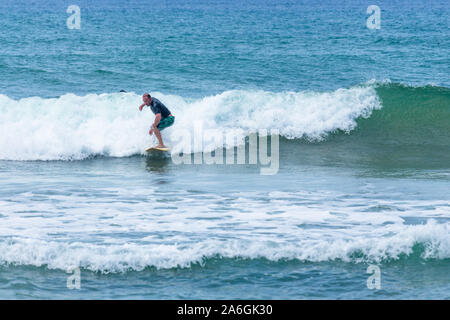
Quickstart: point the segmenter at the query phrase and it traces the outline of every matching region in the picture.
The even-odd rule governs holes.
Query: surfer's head
[[[151,95],[149,93],[145,93],[142,98],[143,98],[143,102],[148,106],[151,104],[152,100]]]

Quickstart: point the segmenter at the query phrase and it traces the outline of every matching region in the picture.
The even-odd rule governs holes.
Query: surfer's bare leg
[[[154,127],[152,128],[154,132],[156,137],[157,137],[159,143],[156,147],[160,148],[165,147],[163,143],[163,142],[160,130],[156,127]]]

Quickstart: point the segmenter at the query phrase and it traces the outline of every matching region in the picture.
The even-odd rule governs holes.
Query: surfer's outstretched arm
[[[142,111],[143,107],[147,104],[144,103],[139,106],[139,110]]]

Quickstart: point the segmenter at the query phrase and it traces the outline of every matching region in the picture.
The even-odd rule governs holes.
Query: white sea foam
[[[154,116],[147,108],[141,114],[137,108],[141,103],[140,95],[132,93],[116,93],[112,94],[92,94],[81,97],[69,93],[59,98],[47,99],[36,97],[14,100],[0,94],[0,160],[55,160],[82,159],[95,155],[119,157],[141,154],[145,148],[154,143],[147,132]],[[349,132],[357,126],[355,120],[359,117],[369,117],[373,110],[382,107],[374,89],[369,86],[363,86],[329,92],[282,92],[276,93],[261,91],[227,91],[217,95],[195,100],[172,95],[157,93],[151,93],[164,102],[176,117],[175,125],[163,133],[170,145],[171,134],[191,129],[194,133],[194,126],[199,125],[205,130],[212,129],[226,132],[231,129],[242,129],[246,135],[261,129],[277,129],[284,137],[293,138],[324,139],[329,133],[339,129]],[[200,145],[194,152],[203,151],[204,145]]]
[[[379,262],[411,255],[416,245],[421,259],[450,259],[450,225],[447,221],[449,204],[441,201],[419,200],[386,201],[359,197],[343,198],[341,194],[318,192],[241,193],[226,195],[208,194],[205,199],[194,193],[178,191],[159,194],[152,190],[143,190],[138,186],[125,189],[110,188],[97,190],[97,194],[90,196],[88,189],[68,195],[59,194],[47,195],[45,201],[29,201],[35,194],[24,193],[15,197],[15,202],[0,201],[1,222],[0,227],[0,264],[43,266],[63,270],[78,266],[92,271],[109,272],[139,271],[149,267],[162,268],[187,267],[213,257],[254,259],[261,258],[277,261],[284,259],[317,262],[340,260],[348,262]],[[170,206],[163,206],[161,200],[171,197]],[[385,205],[382,211],[373,208],[378,205]],[[139,201],[128,201],[138,197]]]
[[[408,255],[412,253],[414,245],[421,244],[425,247],[421,258],[449,259],[450,255],[449,225],[430,222],[425,225],[408,226],[395,235],[375,240],[370,237],[363,237],[355,239],[337,239],[331,240],[306,239],[295,242],[246,240],[246,239],[221,241],[214,239],[201,241],[190,244],[168,244],[146,245],[131,243],[104,245],[78,242],[66,243],[61,242],[14,238],[0,242],[0,264],[44,266],[53,269],[66,270],[73,267],[81,267],[88,270],[109,273],[123,272],[132,270],[140,271],[148,267],[155,267],[159,269],[179,267],[189,267],[196,263],[202,264],[206,259],[215,257],[252,259],[263,258],[274,261],[282,259],[316,262],[329,261],[337,259],[348,262],[378,262],[388,259],[398,259],[401,254]],[[351,256],[355,254],[365,256],[357,258]]]

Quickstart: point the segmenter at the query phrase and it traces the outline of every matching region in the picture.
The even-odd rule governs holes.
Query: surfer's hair
[[[151,95],[148,93],[146,93],[145,96],[148,96],[146,97],[151,98]]]

